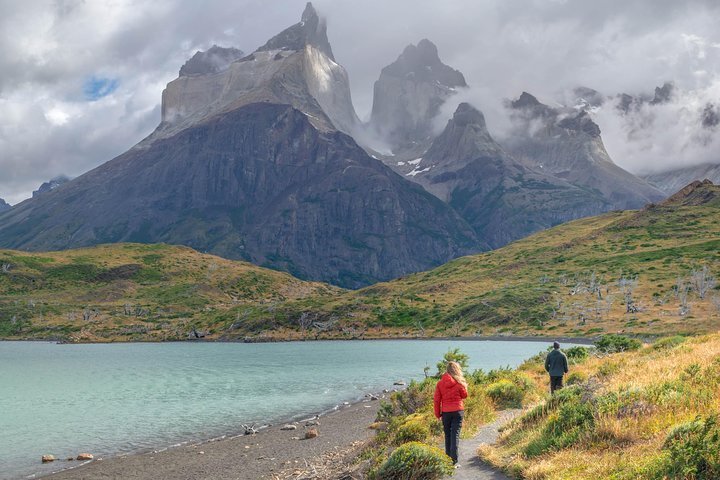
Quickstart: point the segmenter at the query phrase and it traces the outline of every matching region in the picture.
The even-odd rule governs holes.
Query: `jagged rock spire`
[[[301,50],[307,45],[311,45],[319,49],[335,62],[335,60],[327,35],[326,23],[324,19],[320,17],[310,1],[308,2],[305,9],[302,14],[300,22],[284,30],[274,37],[256,51],[279,50]]]

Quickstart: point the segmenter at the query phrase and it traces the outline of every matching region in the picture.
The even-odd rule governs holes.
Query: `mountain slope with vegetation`
[[[250,309],[264,308],[270,310],[276,303],[310,297],[317,299],[325,298],[340,290],[324,284],[301,281],[287,274],[196,252],[190,248],[165,245],[117,244],[83,249],[35,254],[0,249],[0,338],[37,338],[70,341],[155,340],[180,340],[205,337],[219,339],[232,334],[236,330],[253,331],[253,322],[247,318]],[[260,328],[268,328],[264,321]]]
[[[261,341],[326,338],[360,338],[498,335],[591,336],[608,332],[650,336],[714,332],[720,320],[720,294],[715,280],[720,269],[720,187],[697,181],[662,203],[639,211],[613,212],[564,224],[488,253],[460,258],[432,270],[353,291],[298,280],[282,273],[195,252],[182,246],[124,244],[54,253],[24,253],[0,250],[0,338],[54,338],[71,341],[170,340],[196,338]]]
[[[429,271],[408,276],[340,296],[323,308],[339,318],[350,317],[357,323],[361,319],[366,325],[392,327],[410,336],[499,334],[591,336],[601,332],[623,332],[644,335],[705,332],[714,330],[720,319],[720,300],[715,281],[720,261],[720,187],[707,183],[695,182],[662,203],[637,211],[613,212],[564,224],[487,253],[461,258]]]

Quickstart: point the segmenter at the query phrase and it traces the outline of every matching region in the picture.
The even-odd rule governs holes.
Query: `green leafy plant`
[[[458,347],[454,349],[451,349],[443,355],[443,360],[437,363],[437,375],[440,376],[446,372],[447,365],[450,361],[454,361],[458,363],[464,372],[468,369],[469,356],[461,351]]]
[[[378,480],[436,480],[453,473],[452,460],[442,451],[438,448],[417,442],[410,442],[399,446],[371,477]]]
[[[614,353],[618,352],[638,350],[643,345],[640,341],[636,339],[621,335],[613,334],[604,335],[594,343],[598,351],[605,353]]]

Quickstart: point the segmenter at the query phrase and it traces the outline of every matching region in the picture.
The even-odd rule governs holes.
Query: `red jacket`
[[[450,412],[459,411],[464,409],[463,399],[468,395],[467,390],[463,385],[459,383],[449,374],[445,373],[437,383],[434,395],[434,409],[436,418],[440,418],[442,412]]]

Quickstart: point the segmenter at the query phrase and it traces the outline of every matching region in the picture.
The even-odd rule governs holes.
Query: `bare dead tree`
[[[589,280],[588,285],[588,289],[592,294],[596,295],[599,300],[602,299],[602,293],[603,283],[602,278],[597,276],[595,272],[593,271]]]
[[[8,263],[2,263],[2,265],[0,265],[0,271],[2,271],[2,273],[6,273],[10,272],[11,268],[12,268],[12,264]]]
[[[123,311],[125,316],[129,316],[132,315],[132,305],[126,303],[123,308]]]
[[[693,288],[698,295],[700,299],[704,299],[707,292],[715,287],[716,283],[715,277],[711,275],[707,265],[705,265],[699,270],[692,270],[690,277],[690,282]]]
[[[450,331],[453,337],[460,337],[463,330],[465,329],[466,325],[466,321],[463,319],[456,319],[452,324],[450,328]]]
[[[425,337],[425,329],[423,325],[422,320],[418,320],[416,323],[416,328],[418,329],[420,338],[421,337]]]
[[[690,307],[688,301],[688,296],[690,289],[690,285],[687,283],[679,279],[676,288],[676,293],[679,304],[679,314],[682,318],[690,313]]]
[[[618,280],[617,284],[621,291],[624,297],[626,308],[626,313],[636,313],[639,311],[639,307],[635,303],[633,295],[634,291],[638,284],[638,280],[637,277],[631,278],[626,277],[622,277]]]
[[[297,323],[301,331],[304,332],[312,325],[314,320],[315,320],[315,316],[312,315],[308,312],[303,312],[297,320]]]

